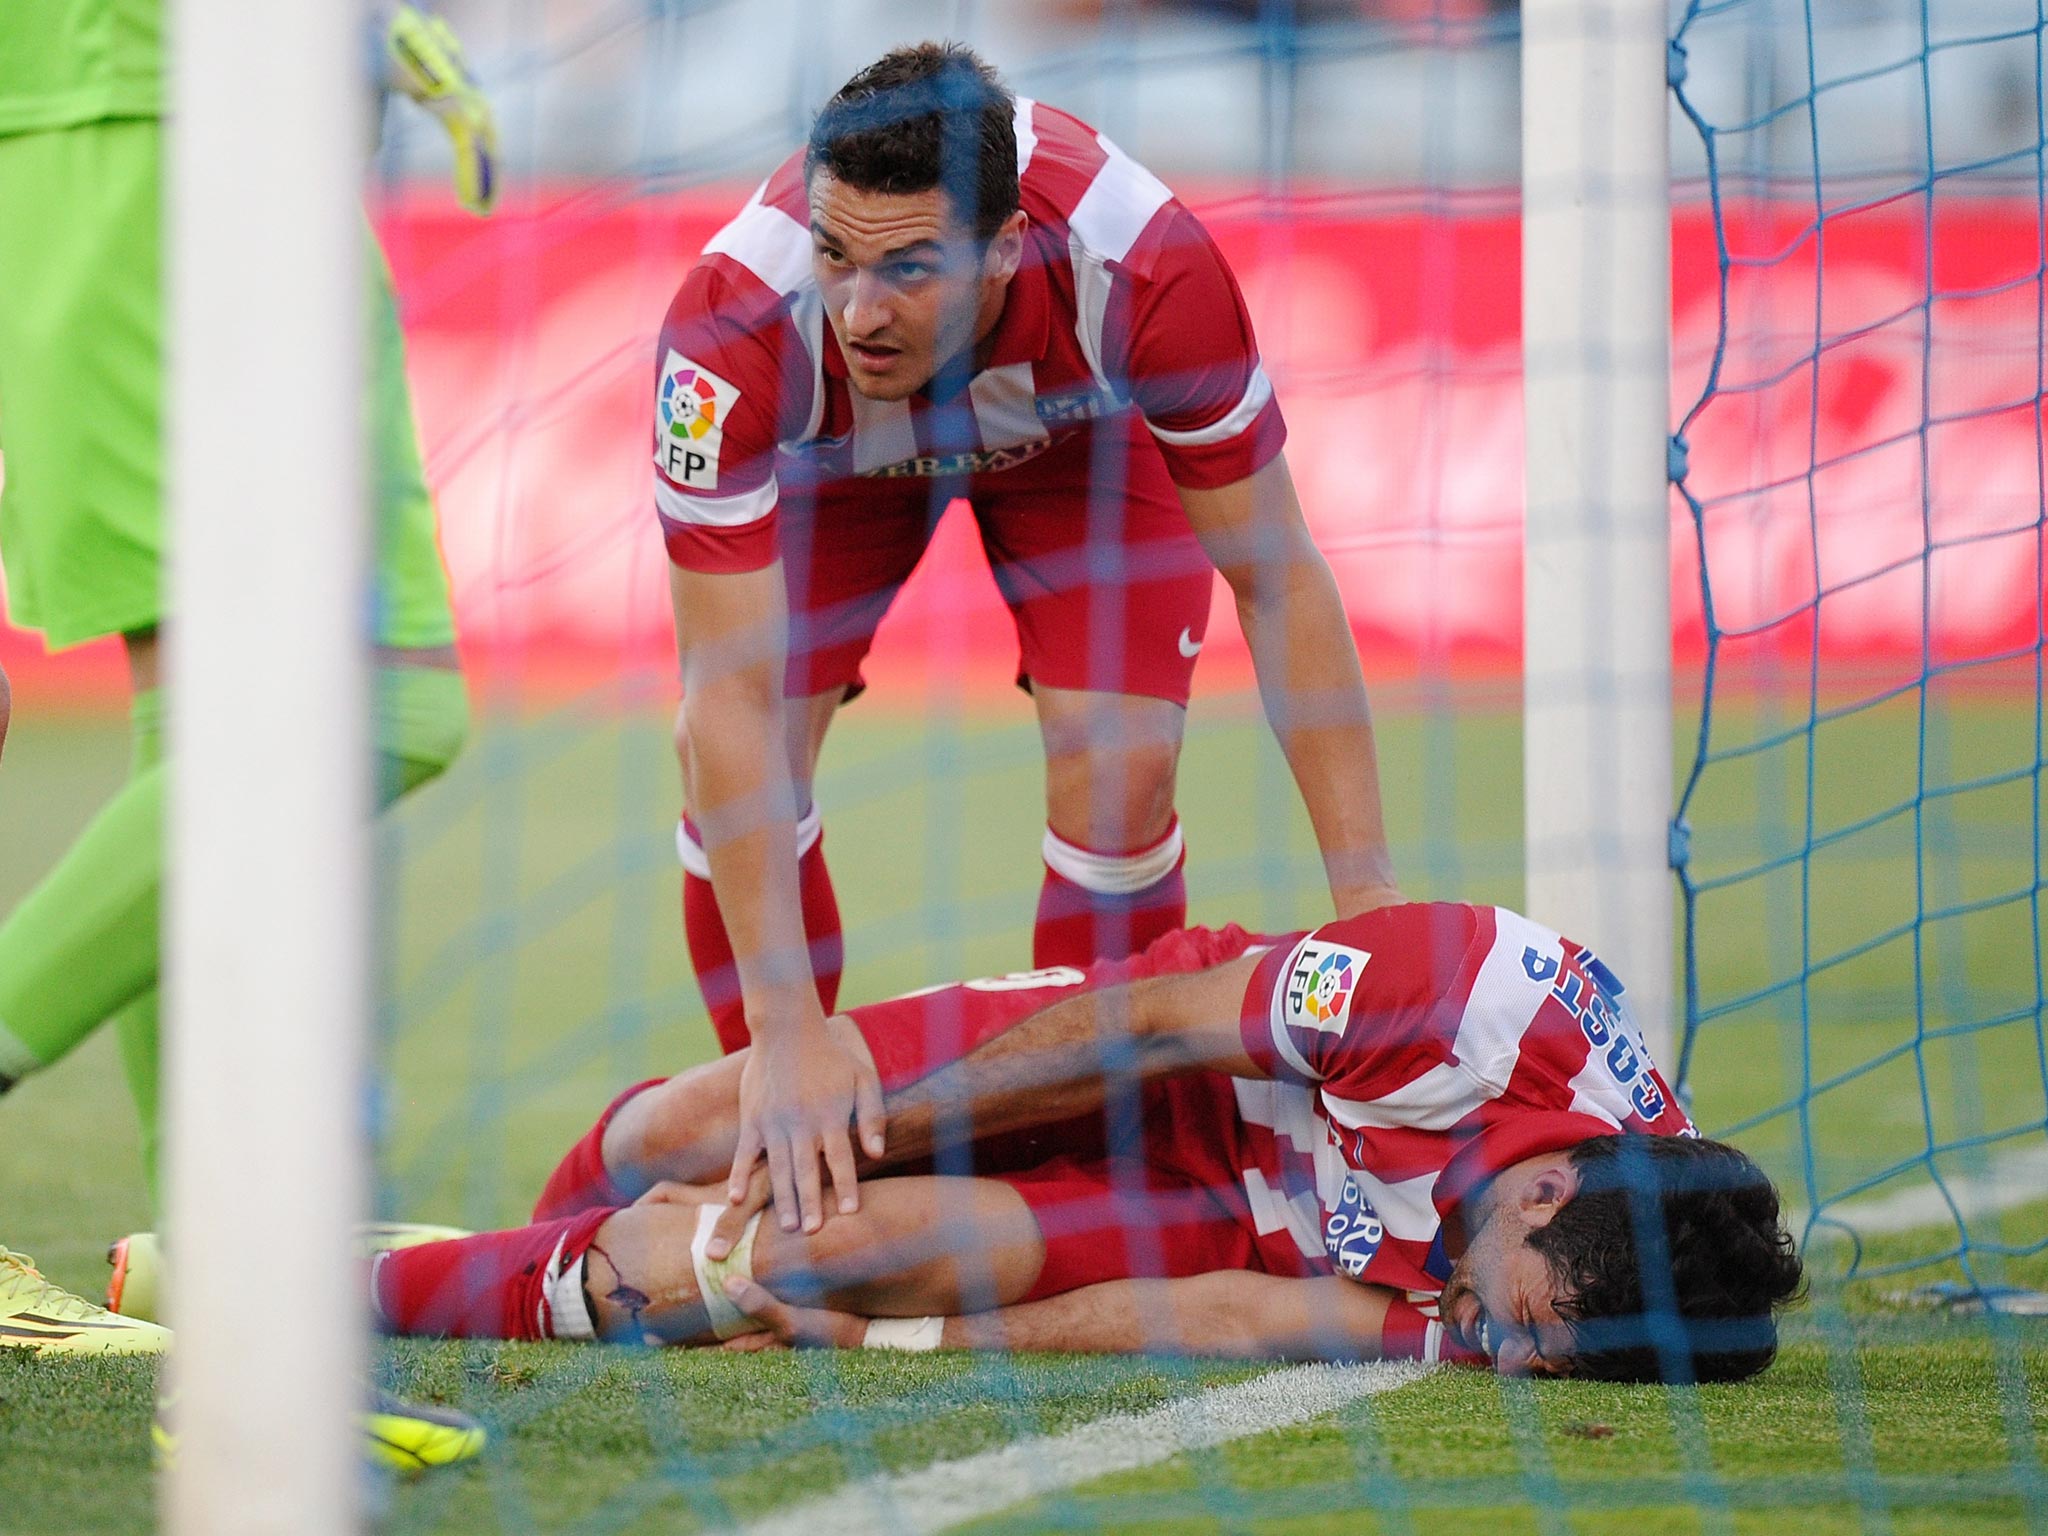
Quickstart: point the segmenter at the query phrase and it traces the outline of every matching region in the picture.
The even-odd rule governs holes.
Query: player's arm
[[[1263,705],[1300,789],[1316,835],[1339,918],[1398,901],[1382,811],[1373,732],[1360,665],[1333,574],[1311,538],[1281,451],[1286,429],[1260,358],[1250,316],[1227,262],[1197,219],[1172,202],[1155,216],[1122,272],[1108,344],[1127,371],[1133,395],[1158,443],[1196,535],[1231,587],[1256,670]]]
[[[1359,661],[1334,575],[1312,539],[1282,453],[1247,477],[1212,489],[1183,485],[1178,490],[1196,534],[1231,588],[1255,668],[1262,704],[1303,797],[1322,854],[1338,917],[1348,916],[1400,900],[1387,843],[1372,722]]]
[[[940,1320],[934,1347],[1036,1352],[1161,1353],[1229,1358],[1362,1361],[1419,1354],[1417,1345],[1386,1338],[1389,1314],[1407,1305],[1397,1293],[1340,1277],[1290,1278],[1245,1271],[1222,1271],[1179,1279],[1109,1281],[1044,1299]],[[868,1341],[870,1320],[846,1313],[787,1305],[753,1282],[737,1281],[727,1292],[743,1310],[768,1326],[768,1339],[795,1347],[859,1347]]]
[[[818,1160],[824,1157],[843,1211],[857,1203],[855,1164],[847,1129],[857,1110],[870,1151],[881,1146],[880,1092],[871,1067],[857,1060],[828,1032],[813,980],[802,920],[795,853],[797,808],[790,774],[783,700],[788,616],[780,560],[758,570],[709,573],[672,568],[671,579],[683,693],[676,740],[689,804],[697,822],[722,917],[730,938],[752,1046],[741,1076],[739,1137],[731,1177],[739,1201],[756,1158],[766,1152],[777,1210],[813,1231],[824,1219]]]
[[[1204,970],[1166,975],[1081,991],[1029,1016],[972,1052],[888,1096],[888,1161],[927,1156],[938,1143],[1056,1122],[1099,1111],[1112,1085],[1204,1069],[1254,1079],[1272,1075],[1246,1049],[1239,1021],[1246,992],[1263,950]]]

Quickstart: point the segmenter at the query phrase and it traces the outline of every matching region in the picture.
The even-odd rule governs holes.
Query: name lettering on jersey
[[[1026,443],[1004,448],[966,451],[952,454],[923,455],[863,472],[867,478],[938,478],[969,475],[1007,470],[1038,456],[1051,445],[1049,439],[1038,439]]]
[[[1348,1006],[1359,975],[1371,959],[1371,953],[1339,944],[1306,940],[1296,953],[1284,990],[1287,1024],[1334,1034],[1343,1033]]]
[[[1326,1214],[1323,1230],[1325,1247],[1334,1265],[1351,1279],[1359,1279],[1385,1238],[1385,1228],[1375,1209],[1360,1190],[1354,1178],[1347,1175],[1336,1203]]]
[[[1532,981],[1552,981],[1552,995],[1578,1023],[1591,1048],[1602,1057],[1614,1080],[1629,1093],[1631,1105],[1646,1120],[1655,1120],[1665,1111],[1667,1101],[1626,1024],[1620,1000],[1625,988],[1611,970],[1588,950],[1573,956],[1549,956],[1527,946],[1522,955],[1523,969]]]
[[[667,355],[657,387],[655,459],[657,466],[671,482],[697,490],[716,491],[724,427],[742,393],[736,386],[672,349]]]

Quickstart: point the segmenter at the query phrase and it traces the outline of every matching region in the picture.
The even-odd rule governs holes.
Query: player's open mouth
[[[876,372],[886,371],[901,356],[901,349],[857,343],[849,343],[848,350],[854,359],[864,370]]]

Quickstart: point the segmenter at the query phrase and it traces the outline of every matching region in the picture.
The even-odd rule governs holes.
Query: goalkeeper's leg
[[[458,753],[467,731],[467,707],[461,674],[442,666],[385,666],[378,672],[375,725],[378,750],[378,804],[383,807],[440,775]],[[160,1118],[159,1092],[159,999],[152,968],[150,983],[113,1016],[124,1070],[138,1116],[144,1172],[154,1204],[159,1190]],[[149,936],[154,954],[155,913],[149,913]],[[92,1027],[88,1022],[72,1043]]]
[[[55,867],[0,925],[0,1092],[24,1076],[56,1062],[102,1022],[154,989],[158,962],[158,903],[161,880],[165,781],[161,757],[162,699],[153,687],[137,692],[131,711],[134,735],[131,777],[92,820]]]

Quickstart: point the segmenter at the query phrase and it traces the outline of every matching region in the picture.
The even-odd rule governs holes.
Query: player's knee
[[[923,1221],[913,1218],[901,1202],[879,1202],[870,1196],[856,1213],[831,1217],[816,1233],[787,1233],[774,1224],[772,1213],[764,1217],[753,1250],[753,1277],[781,1299],[799,1305],[822,1305],[847,1294],[851,1288],[898,1273],[911,1257],[905,1247]]]
[[[1174,814],[1179,744],[1153,742],[1131,744],[1093,754],[1075,771],[1048,774],[1048,820],[1055,833],[1070,843],[1101,853],[1121,854],[1144,848],[1166,835]]]
[[[663,1178],[684,1183],[701,1183],[722,1178],[729,1169],[737,1136],[738,1080],[744,1053],[689,1070],[622,1103],[605,1129],[601,1149],[606,1176],[621,1190],[636,1195]]]

